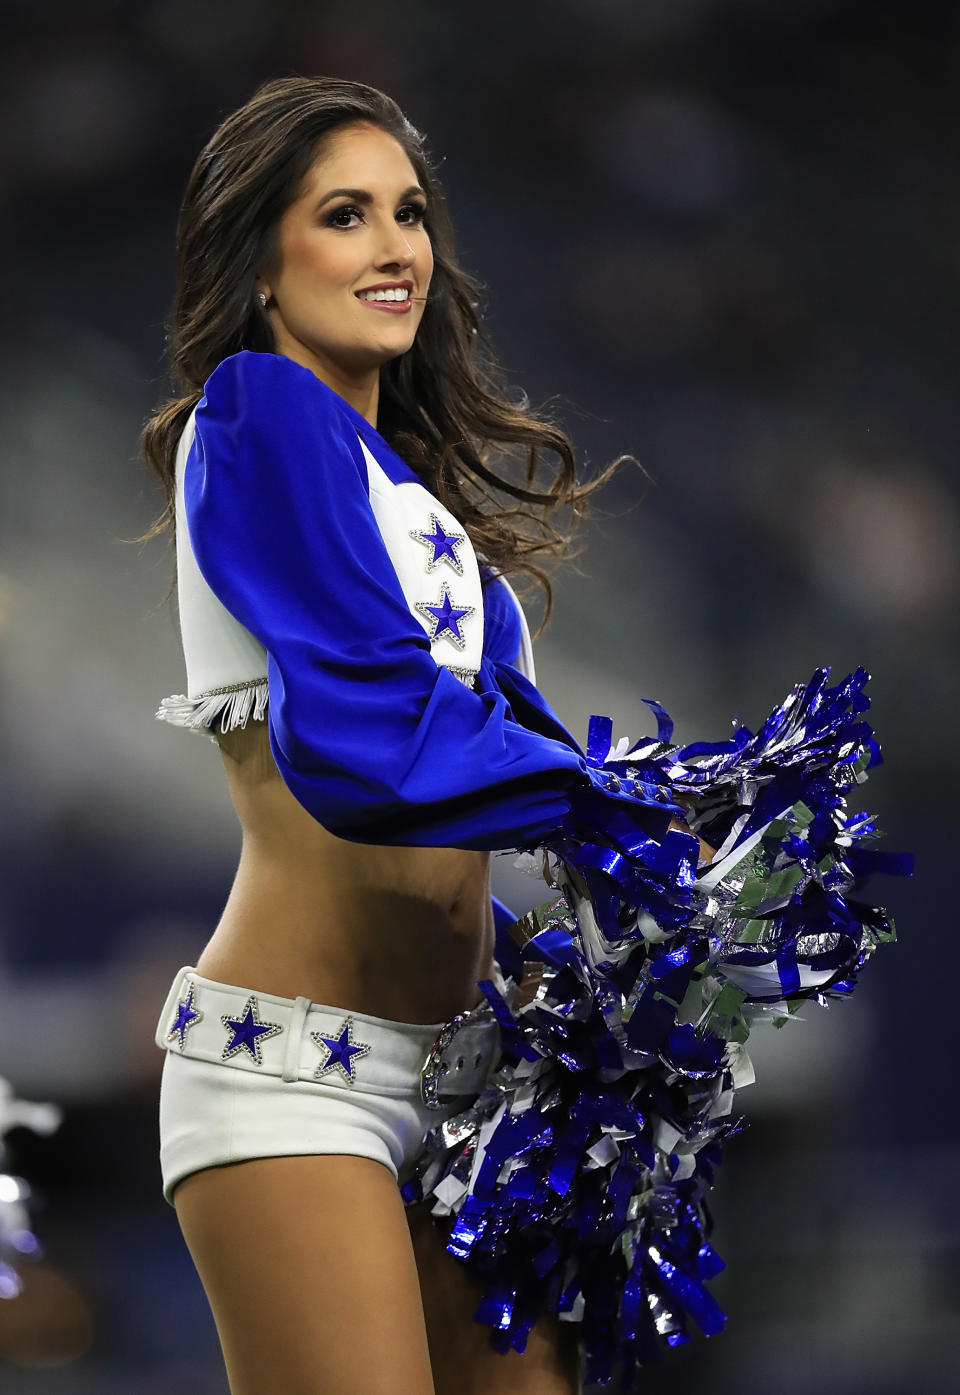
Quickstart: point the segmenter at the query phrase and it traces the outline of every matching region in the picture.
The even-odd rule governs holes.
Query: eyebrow
[[[357,202],[365,204],[373,203],[373,195],[367,190],[343,187],[330,190],[315,204],[318,209],[333,198],[340,196],[347,196],[352,198]],[[426,197],[425,192],[420,186],[415,184],[406,188],[399,197],[400,201],[415,195]]]

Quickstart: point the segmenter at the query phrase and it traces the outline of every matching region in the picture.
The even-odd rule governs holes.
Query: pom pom
[[[535,998],[519,1006],[516,979],[479,984],[500,1028],[502,1056],[488,1087],[466,1110],[429,1133],[417,1171],[402,1188],[408,1204],[430,1198],[449,1250],[483,1282],[483,1296],[475,1318],[490,1325],[495,1348],[523,1350],[531,1326],[544,1310],[579,1324],[584,1382],[635,1390],[638,1368],[689,1338],[691,1321],[706,1336],[721,1331],[726,1319],[705,1285],[724,1265],[708,1242],[712,1224],[706,1202],[726,1141],[743,1126],[735,1111],[735,1093],[754,1078],[745,1042],[757,1020],[782,1024],[803,1001],[847,997],[876,947],[896,936],[888,914],[855,898],[857,879],[871,870],[909,874],[909,857],[877,854],[859,846],[878,832],[870,815],[847,812],[846,796],[879,761],[879,749],[862,715],[868,706],[863,669],[830,688],[824,669],[773,711],[756,735],[741,725],[727,742],[671,746],[672,722],[659,704],[649,702],[658,720],[658,738],[613,748],[610,719],[591,717],[587,761],[626,779],[660,786],[689,810],[689,830],[672,828],[658,843],[643,835],[625,852],[620,805],[586,837],[582,822],[542,846],[559,894],[517,921],[510,932],[522,959],[543,966]],[[710,865],[699,867],[700,837],[718,850]]]

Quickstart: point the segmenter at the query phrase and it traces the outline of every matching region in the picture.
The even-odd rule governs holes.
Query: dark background
[[[173,290],[173,232],[181,191],[200,145],[266,76],[334,74],[383,86],[427,134],[457,225],[462,262],[488,286],[487,324],[515,384],[554,409],[575,436],[584,474],[631,450],[654,479],[625,468],[600,499],[579,565],[557,575],[555,616],[536,646],[539,686],[581,740],[591,711],[614,716],[618,736],[650,730],[643,696],[665,702],[683,739],[723,737],[734,714],[751,725],[815,666],[868,667],[885,762],[864,792],[894,847],[918,852],[917,877],[875,888],[899,916],[899,943],[881,949],[852,1001],[750,1041],[760,1080],[742,1096],[750,1128],[731,1143],[715,1196],[716,1243],[729,1268],[711,1287],[731,1317],[727,1333],[669,1354],[642,1389],[939,1395],[960,1384],[953,898],[958,531],[956,448],[960,10],[954,3],[885,6],[848,0],[556,0],[551,4],[297,3],[282,0],[6,4],[1,108],[3,465],[0,490],[0,1070],[26,1098],[59,1101],[66,1117],[53,1138],[10,1133],[8,1165],[34,1182],[46,1259],[27,1268],[24,1295],[0,1304],[0,1385],[6,1395],[225,1394],[213,1322],[159,1182],[154,1024],[174,970],[195,960],[222,910],[239,853],[239,830],[214,746],[152,719],[161,698],[185,687],[166,542],[132,545],[161,505],[135,449],[138,430],[164,388],[163,325]],[[544,894],[500,856],[496,888],[519,912]]]

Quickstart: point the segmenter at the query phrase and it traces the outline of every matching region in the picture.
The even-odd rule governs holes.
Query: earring
[[[261,308],[265,308],[267,303],[267,295],[263,292],[259,292],[257,297]]]

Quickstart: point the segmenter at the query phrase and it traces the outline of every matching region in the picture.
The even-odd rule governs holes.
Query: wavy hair
[[[185,189],[176,234],[177,276],[174,304],[167,325],[167,355],[174,393],[146,420],[139,447],[165,495],[165,510],[139,543],[175,526],[175,461],[178,439],[207,379],[223,359],[242,350],[276,352],[274,329],[254,293],[255,276],[272,258],[280,222],[332,132],[359,123],[375,125],[396,139],[407,154],[428,199],[425,223],[435,260],[430,293],[412,348],[381,367],[377,430],[462,523],[479,555],[496,570],[533,576],[545,592],[545,610],[538,634],[549,618],[552,598],[549,576],[535,559],[571,556],[585,516],[588,497],[630,456],[619,456],[593,482],[578,484],[572,442],[560,427],[533,410],[525,393],[511,403],[495,353],[479,322],[481,284],[456,264],[451,220],[422,136],[389,96],[363,83],[324,77],[287,77],[268,81],[219,125],[198,156]],[[545,453],[552,453],[557,465],[545,489],[536,486]]]

